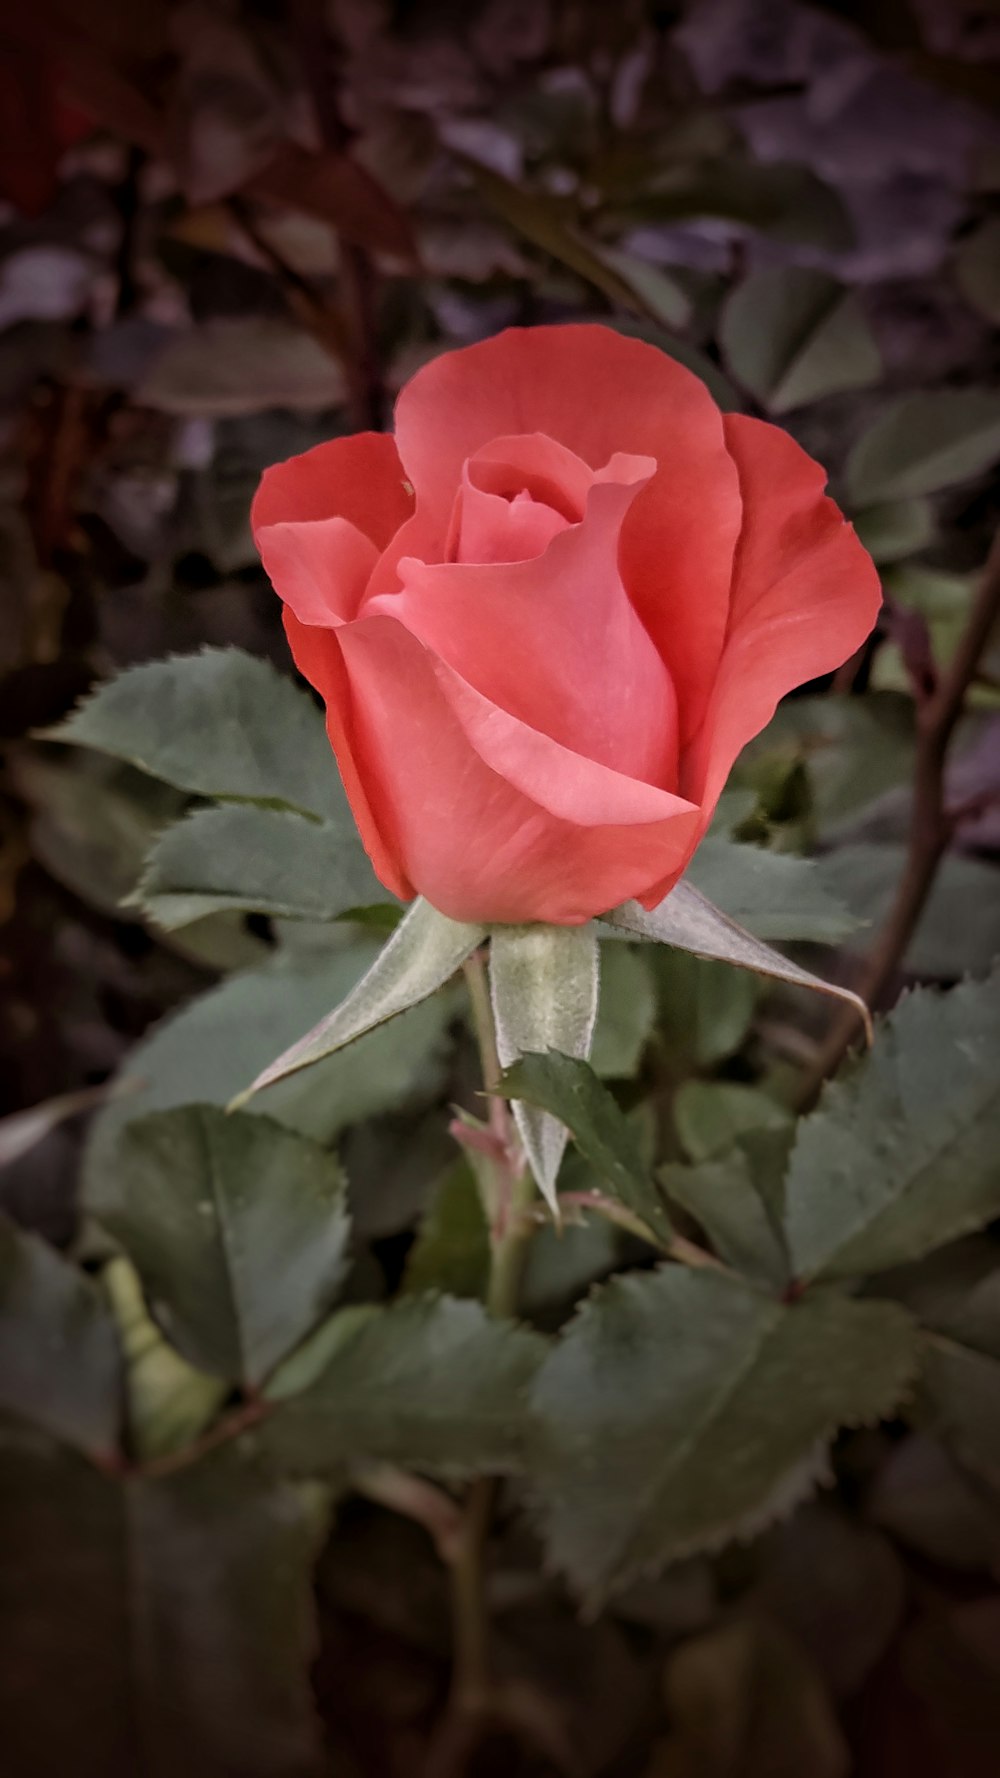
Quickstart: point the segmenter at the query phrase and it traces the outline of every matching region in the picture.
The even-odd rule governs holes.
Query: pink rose
[[[709,821],[734,760],[790,689],[841,664],[870,632],[881,598],[875,566],[824,491],[825,473],[780,429],[752,418],[722,414],[700,380],[656,349],[594,324],[517,330],[439,357],[418,372],[398,397],[394,437],[369,433],[335,440],[266,471],[252,509],[257,547],[285,609],[286,630],[298,668],[325,700],[329,733],[359,830],[380,880],[403,900],[419,894],[454,920],[579,924],[631,897],[654,907],[681,876]]]

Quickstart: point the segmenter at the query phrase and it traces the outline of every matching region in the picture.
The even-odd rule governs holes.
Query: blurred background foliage
[[[214,741],[194,723],[183,768],[141,771],[125,743],[87,750],[38,741],[98,679],[164,655],[235,646],[290,672],[278,610],[252,550],[247,508],[262,467],[334,433],[389,424],[393,392],[427,358],[505,327],[589,316],[653,342],[701,375],[722,405],[779,420],[817,458],[882,571],[886,600],[876,638],[837,677],[789,701],[736,769],[698,880],[764,936],[800,938],[804,960],[848,979],[890,904],[906,858],[915,735],[963,632],[999,516],[1000,17],[990,0],[465,1],[147,0],[36,0],[0,21],[0,718],[6,758],[0,807],[1,1349],[17,1383],[1,1490],[9,1537],[11,1773],[299,1774],[416,1773],[447,1679],[448,1632],[444,1572],[378,1472],[330,1518],[329,1491],[266,1473],[238,1439],[192,1469],[170,1463],[230,1411],[253,1418],[254,1388],[333,1299],[360,1306],[445,1285],[461,1299],[481,1294],[486,1238],[447,1128],[454,1103],[475,1107],[477,1065],[460,995],[443,996],[271,1094],[267,1165],[314,1168],[326,1246],[319,1260],[305,1207],[278,1321],[235,1354],[190,1304],[158,1303],[138,1245],[106,1262],[156,1154],[122,1155],[133,1110],[127,1089],[101,1106],[120,1067],[143,1109],[219,1104],[345,991],[375,951],[381,918],[332,923],[315,857],[315,906],[271,882],[240,898],[233,887],[275,855],[274,830],[201,828],[193,863],[163,849],[135,895],[152,844],[184,815],[234,819]],[[1000,1749],[1000,1386],[948,1376],[920,1419],[841,1435],[834,1488],[749,1544],[691,1558],[629,1588],[593,1623],[542,1569],[529,1521],[504,1513],[494,1578],[500,1657],[516,1707],[474,1770],[657,1778],[781,1778],[785,1774],[986,1778]],[[682,1176],[747,1140],[786,1145],[796,1082],[815,1059],[828,1012],[726,968],[610,945],[594,1067],[624,1107],[647,1162],[666,1163],[686,1208]],[[1000,947],[1000,638],[983,651],[948,764],[951,840],[906,956],[888,989],[984,974]],[[1000,1264],[988,1229],[907,1271],[895,1293],[993,1367],[1000,1356]],[[523,1302],[537,1328],[557,1329],[593,1282],[641,1256],[606,1222],[536,1240]],[[811,856],[792,927],[759,924],[782,894],[779,858]],[[136,1700],[126,1670],[130,1618],[142,1617],[159,1679]],[[246,690],[263,737],[293,720],[269,674]],[[202,1726],[201,1766],[168,1703],[172,1689]],[[125,1388],[127,1481],[114,1489],[117,1401]],[[762,880],[732,862],[733,838],[768,855]],[[63,1355],[54,1378],[27,1361],[33,1339]],[[128,1541],[152,1605],[137,1603],[122,1551]],[[194,1578],[212,1568],[222,1579],[207,1611]],[[218,848],[240,867],[220,883]]]

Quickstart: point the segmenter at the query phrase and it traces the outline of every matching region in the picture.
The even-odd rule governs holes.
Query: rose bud
[[[839,666],[870,633],[881,598],[876,568],[824,489],[825,472],[781,429],[753,418],[722,413],[699,378],[653,347],[592,324],[515,330],[434,359],[413,377],[397,398],[394,436],[369,433],[334,440],[265,471],[252,517],[262,561],[285,606],[285,626],[297,667],[326,702],[328,733],[363,841],[381,882],[405,901],[418,894],[458,921],[582,923],[632,897],[653,908],[680,878],[708,824],[733,762],[789,690]]]

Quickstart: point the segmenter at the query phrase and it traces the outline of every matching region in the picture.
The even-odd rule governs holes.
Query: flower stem
[[[491,1092],[490,1124],[497,1141],[493,1161],[497,1199],[491,1234],[491,1260],[486,1302],[489,1313],[502,1318],[514,1316],[526,1256],[535,1225],[527,1212],[535,1193],[534,1181],[520,1158],[508,1102],[494,1094],[501,1074],[483,953],[479,951],[464,966],[485,1088]],[[465,1504],[456,1553],[451,1568],[454,1658],[448,1716],[483,1717],[490,1698],[489,1628],[486,1592],[487,1547],[497,1492],[496,1478],[482,1477],[472,1483]]]

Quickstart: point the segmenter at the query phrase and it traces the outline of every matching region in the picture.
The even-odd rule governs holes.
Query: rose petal
[[[417,512],[381,565],[374,583],[379,591],[390,589],[393,564],[403,555],[443,561],[451,506],[465,460],[494,438],[535,430],[568,447],[597,471],[618,448],[654,457],[658,474],[631,510],[622,534],[621,567],[628,593],[669,668],[677,690],[684,736],[695,733],[701,721],[725,634],[734,550],[742,516],[737,469],[725,445],[721,413],[698,378],[656,348],[593,324],[509,330],[477,345],[442,355],[420,369],[401,393],[396,405],[396,437],[405,470],[417,490]]]
[[[779,701],[788,691],[836,668],[860,646],[872,629],[882,598],[875,565],[832,500],[824,495],[826,472],[781,429],[744,416],[726,416],[727,440],[740,474],[745,517],[736,559],[729,631],[706,722],[686,764],[683,780],[689,794],[702,802],[708,819],[738,753],[770,720]]]
[[[594,482],[582,523],[561,531],[535,559],[495,564],[430,564],[408,560],[399,564],[403,591],[367,599],[363,616],[382,614],[399,620],[491,703],[578,754],[638,780],[665,788],[676,785],[677,739],[676,703],[670,676],[624,590],[617,566],[620,533],[626,513],[653,467],[647,458],[622,459],[618,472],[629,482]]]
[[[340,631],[304,625],[287,605],[284,611],[284,625],[292,656],[301,674],[321,696],[325,704],[327,730],[354,819],[376,875],[391,892],[406,902],[416,893],[397,856],[383,840],[373,805],[357,766],[352,721],[350,684],[338,639]]]
[[[368,432],[332,440],[265,470],[252,505],[251,517],[255,535],[261,528],[281,523],[298,523],[338,517],[348,520],[382,550],[413,511],[413,499],[393,439],[388,435]]]
[[[384,543],[390,541],[412,510],[412,497],[405,489],[403,472],[391,437],[369,433],[334,440],[266,470],[252,505],[251,520],[257,546],[269,576],[282,597],[304,624],[330,624],[353,617]]]
[[[375,545],[356,527],[340,517],[321,520],[266,525],[257,530],[256,541],[266,573],[302,624],[329,626],[355,617],[379,555]]]
[[[350,683],[349,741],[366,788],[377,845],[359,814],[362,835],[380,877],[379,849],[405,860],[414,889],[453,919],[579,923],[638,893],[653,875],[682,870],[692,845],[699,812],[681,799],[576,756],[496,708],[392,618],[367,617],[337,632]],[[340,754],[334,721],[330,735]]]

